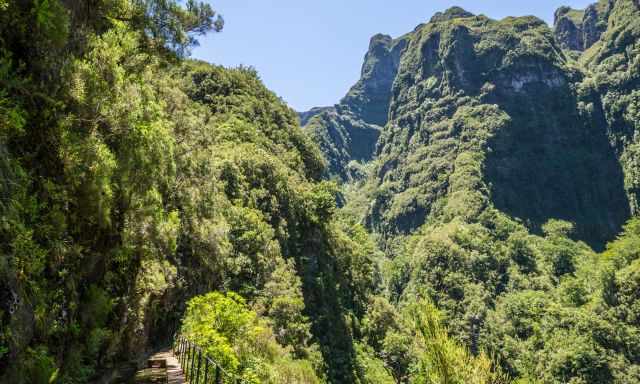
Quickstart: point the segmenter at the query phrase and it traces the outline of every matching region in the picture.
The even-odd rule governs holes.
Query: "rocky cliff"
[[[366,123],[381,126],[386,125],[389,104],[391,99],[391,90],[400,62],[401,54],[407,43],[407,39],[403,38],[395,40],[388,36],[379,34],[372,37],[368,51],[365,57],[360,79],[349,91],[340,104],[349,108],[355,115]]]
[[[567,7],[561,7],[555,12],[554,25],[554,32],[557,40],[563,49],[579,51],[583,51],[589,48],[599,40],[602,34],[607,28],[607,23],[610,11],[613,5],[613,0],[601,0],[597,3],[593,4],[582,10],[578,10]]]
[[[637,64],[634,58],[637,3],[630,0],[620,0],[615,2],[601,1],[580,12],[563,6],[557,11],[555,30],[535,17],[507,18],[499,21],[475,15],[456,7],[440,13],[398,40],[375,35],[365,59],[361,79],[335,109],[312,118],[306,127],[320,144],[333,174],[345,175],[350,160],[365,161],[373,156],[351,156],[353,143],[366,143],[366,148],[375,149],[376,169],[369,181],[374,194],[365,219],[369,226],[386,237],[410,233],[435,216],[457,216],[463,207],[471,215],[489,204],[520,220],[536,232],[548,219],[563,219],[576,223],[576,236],[598,247],[613,237],[637,206],[637,172],[626,165],[635,158],[633,134],[636,129],[628,111],[612,110],[614,102],[613,90],[594,89],[592,67],[603,73],[624,69],[628,103],[636,97],[637,77],[628,66]],[[457,172],[472,172],[478,176],[463,193],[455,182]],[[367,126],[381,131],[378,142],[373,144],[374,133],[363,135]],[[568,50],[585,51],[578,65]]]
[[[372,160],[381,127],[386,124],[391,95],[391,88],[397,72],[402,52],[407,42],[406,38],[393,39],[388,36],[379,34],[372,37],[361,71],[361,78],[335,107],[317,108],[299,114],[301,123],[320,146],[328,165],[328,173],[343,180],[347,180],[357,176],[349,167],[349,163],[353,160],[362,162]]]
[[[640,213],[640,8],[638,0],[619,0],[594,4],[582,12],[564,8],[557,11],[555,30],[533,16],[494,20],[455,8],[439,13],[407,35],[391,90],[386,124],[381,128],[375,151],[362,179],[345,185],[346,211],[359,213],[389,259],[385,271],[385,295],[402,309],[426,295],[441,309],[450,333],[472,351],[489,351],[508,374],[525,382],[556,383],[560,382],[613,383],[638,382],[636,338],[638,319],[625,311],[638,303],[638,243],[629,233],[640,234],[638,219],[631,219],[620,236],[622,224]],[[398,354],[396,334],[389,330],[378,349],[381,356],[390,356],[387,364],[392,367]],[[335,158],[332,143],[319,141],[326,158]],[[351,159],[345,151],[338,162],[331,163],[337,173]],[[618,236],[603,256],[593,253]],[[316,119],[317,131],[336,125]]]

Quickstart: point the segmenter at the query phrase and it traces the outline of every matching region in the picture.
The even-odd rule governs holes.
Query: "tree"
[[[169,48],[181,56],[188,55],[192,47],[198,44],[197,37],[211,31],[218,31],[222,30],[224,22],[221,16],[216,13],[208,3],[191,0],[186,1],[184,7],[176,0],[132,0],[134,5],[134,13],[132,19],[139,29],[144,30],[148,37],[152,38],[156,46]]]
[[[419,350],[418,361],[411,379],[411,383],[420,384],[479,384],[502,383],[508,382],[505,376],[493,370],[491,361],[483,354],[475,357],[465,348],[456,343],[454,339],[450,338],[446,328],[442,326],[439,312],[430,301],[422,301],[413,306],[415,325],[418,337],[417,341]]]
[[[185,337],[198,345],[227,371],[241,377],[245,383],[268,384],[286,383],[297,384],[319,384],[320,380],[316,375],[309,360],[293,358],[289,351],[278,344],[267,321],[249,308],[243,298],[232,292],[226,294],[213,292],[192,298],[188,303],[181,330]]]

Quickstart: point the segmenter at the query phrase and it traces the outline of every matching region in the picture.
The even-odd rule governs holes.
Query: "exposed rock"
[[[560,7],[555,13],[554,23],[555,27],[554,31],[556,38],[564,50],[565,49],[582,51],[585,45],[584,40],[583,24],[582,23],[584,11],[575,11],[568,7]],[[573,18],[569,15],[573,13],[578,18]]]
[[[315,107],[307,111],[302,112],[298,112],[300,123],[301,126],[305,126],[309,121],[311,118],[325,111],[327,111],[333,109],[333,107]]]
[[[557,40],[563,49],[578,51],[583,51],[589,48],[599,40],[602,34],[607,29],[607,20],[611,9],[613,5],[613,0],[600,0],[598,3],[590,5],[584,10],[578,10],[567,7],[561,7],[555,12],[554,25],[554,33]]]
[[[340,104],[347,106],[357,117],[369,124],[384,125],[387,119],[389,102],[391,97],[391,88],[399,66],[401,53],[407,44],[406,37],[394,41],[390,36],[379,34],[371,38],[369,48],[364,60],[359,81],[351,88]]]
[[[344,106],[338,106],[333,108],[325,110],[311,119],[305,128],[309,134],[319,146],[327,161],[329,176],[336,176],[344,180],[351,180],[358,176],[348,164],[352,161],[366,162],[371,160],[374,153],[376,144],[382,127],[366,123]]]
[[[563,219],[576,223],[576,236],[597,247],[613,237],[630,214],[630,203],[625,192],[623,170],[608,139],[607,123],[598,100],[580,100],[574,89],[584,76],[567,63],[562,49],[583,50],[599,39],[610,10],[610,3],[601,2],[580,12],[566,7],[556,11],[556,30],[552,31],[542,20],[534,17],[511,17],[497,21],[456,8],[438,14],[398,41],[383,35],[373,36],[360,80],[335,109],[325,110],[310,119],[306,128],[320,145],[329,163],[329,172],[346,180],[353,178],[349,162],[378,158],[370,190],[376,190],[365,223],[385,238],[413,232],[424,223],[437,217],[464,217],[471,221],[484,207],[491,206],[520,219],[535,231],[550,218]]]
[[[593,4],[586,8],[583,18],[582,29],[583,51],[589,48],[599,40],[603,32],[606,30],[607,24],[605,16],[608,8],[601,8],[600,12],[597,5]]]
[[[401,55],[407,44],[407,36],[394,40],[390,36],[379,34],[372,37],[362,66],[361,77],[342,100],[334,107],[315,108],[307,112],[298,114],[305,129],[319,145],[328,165],[329,176],[336,177],[347,180],[356,176],[348,166],[351,161],[368,161],[372,159],[381,127],[386,124],[391,96],[391,90],[400,62]]]

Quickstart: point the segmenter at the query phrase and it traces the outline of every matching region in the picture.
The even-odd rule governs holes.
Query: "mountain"
[[[327,170],[329,175],[333,175],[345,180],[356,177],[357,171],[349,167],[350,161],[366,162],[372,159],[381,129],[386,123],[391,94],[391,88],[397,73],[401,53],[408,43],[405,38],[393,39],[385,35],[377,35],[372,38],[362,67],[360,80],[352,87],[344,98],[335,107],[317,108],[300,114],[301,122],[307,132],[327,155],[328,166]]]
[[[375,158],[376,168],[372,181],[375,196],[366,217],[367,225],[385,237],[411,233],[435,215],[439,215],[458,205],[474,206],[477,212],[489,203],[538,232],[547,220],[555,218],[576,223],[575,236],[598,248],[617,234],[636,206],[637,193],[628,187],[629,172],[624,166],[626,157],[615,143],[607,102],[594,92],[584,91],[592,78],[590,66],[582,66],[566,49],[585,51],[586,58],[607,41],[596,42],[603,33],[608,38],[617,12],[625,2],[599,2],[580,12],[563,7],[556,12],[555,31],[534,17],[508,18],[497,21],[452,7],[398,40],[396,54],[384,70],[368,70],[387,57],[377,44],[394,41],[375,36],[365,59],[362,77],[332,113],[320,114],[308,121],[305,129],[311,133],[331,165],[330,171],[344,178],[347,164],[352,160],[368,160],[364,155],[349,156],[356,144],[377,149],[370,157]],[[479,178],[471,194],[457,192],[452,179],[461,160],[473,158]],[[359,137],[353,121],[381,123],[379,140],[372,145],[372,136]],[[354,96],[359,100],[377,100],[363,107],[354,106]],[[627,142],[633,134],[616,140]],[[389,113],[381,119],[383,110]]]
[[[600,1],[587,7],[585,10],[578,10],[567,7],[561,7],[555,12],[554,19],[554,33],[558,42],[563,49],[578,51],[583,51],[589,48],[598,41],[607,28],[609,14],[613,6],[614,2],[610,0],[600,0]]]
[[[598,383],[640,383],[640,5],[637,0],[599,2],[583,11],[558,9],[555,30],[535,17],[510,17],[498,21],[455,7],[438,13],[402,37],[373,36],[359,80],[338,104],[297,114],[264,85],[252,67],[227,68],[186,58],[201,33],[219,31],[224,24],[208,2],[167,0],[0,1],[0,382],[20,384],[126,382],[151,352],[170,346],[181,334],[236,381],[255,384]]]
[[[404,44],[387,104],[379,108],[389,111],[370,161],[358,166],[356,177],[344,177],[338,165],[350,164],[349,151],[333,151],[342,146],[328,135],[311,135],[342,182],[346,203],[343,211],[356,215],[368,227],[385,256],[382,303],[371,304],[364,321],[375,319],[386,324],[365,336],[376,353],[393,369],[394,377],[405,377],[415,355],[403,348],[412,339],[403,330],[406,309],[422,303],[424,296],[435,303],[452,338],[477,355],[490,354],[504,373],[525,383],[628,383],[640,381],[637,317],[630,308],[639,302],[637,279],[640,268],[639,194],[640,82],[640,4],[634,0],[621,0],[595,3],[582,12],[565,7],[558,10],[554,29],[535,17],[508,17],[498,21],[454,7],[438,14],[403,37]],[[308,132],[331,132],[345,126],[314,117],[303,128]],[[350,110],[352,120],[362,119],[362,112]],[[502,382],[494,377],[485,382]]]

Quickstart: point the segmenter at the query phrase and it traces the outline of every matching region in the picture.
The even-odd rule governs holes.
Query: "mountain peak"
[[[453,7],[449,8],[443,12],[438,12],[431,18],[430,22],[437,22],[446,21],[459,18],[465,18],[474,17],[475,15],[458,6]]]
[[[577,51],[583,51],[589,48],[598,41],[605,30],[607,26],[607,21],[614,2],[610,0],[601,0],[583,9],[576,9],[566,6],[558,8],[554,15],[554,32],[556,37],[562,48]]]
[[[380,43],[387,44],[392,42],[393,40],[391,36],[385,34],[379,33],[371,37],[370,41],[370,45],[378,44]]]

